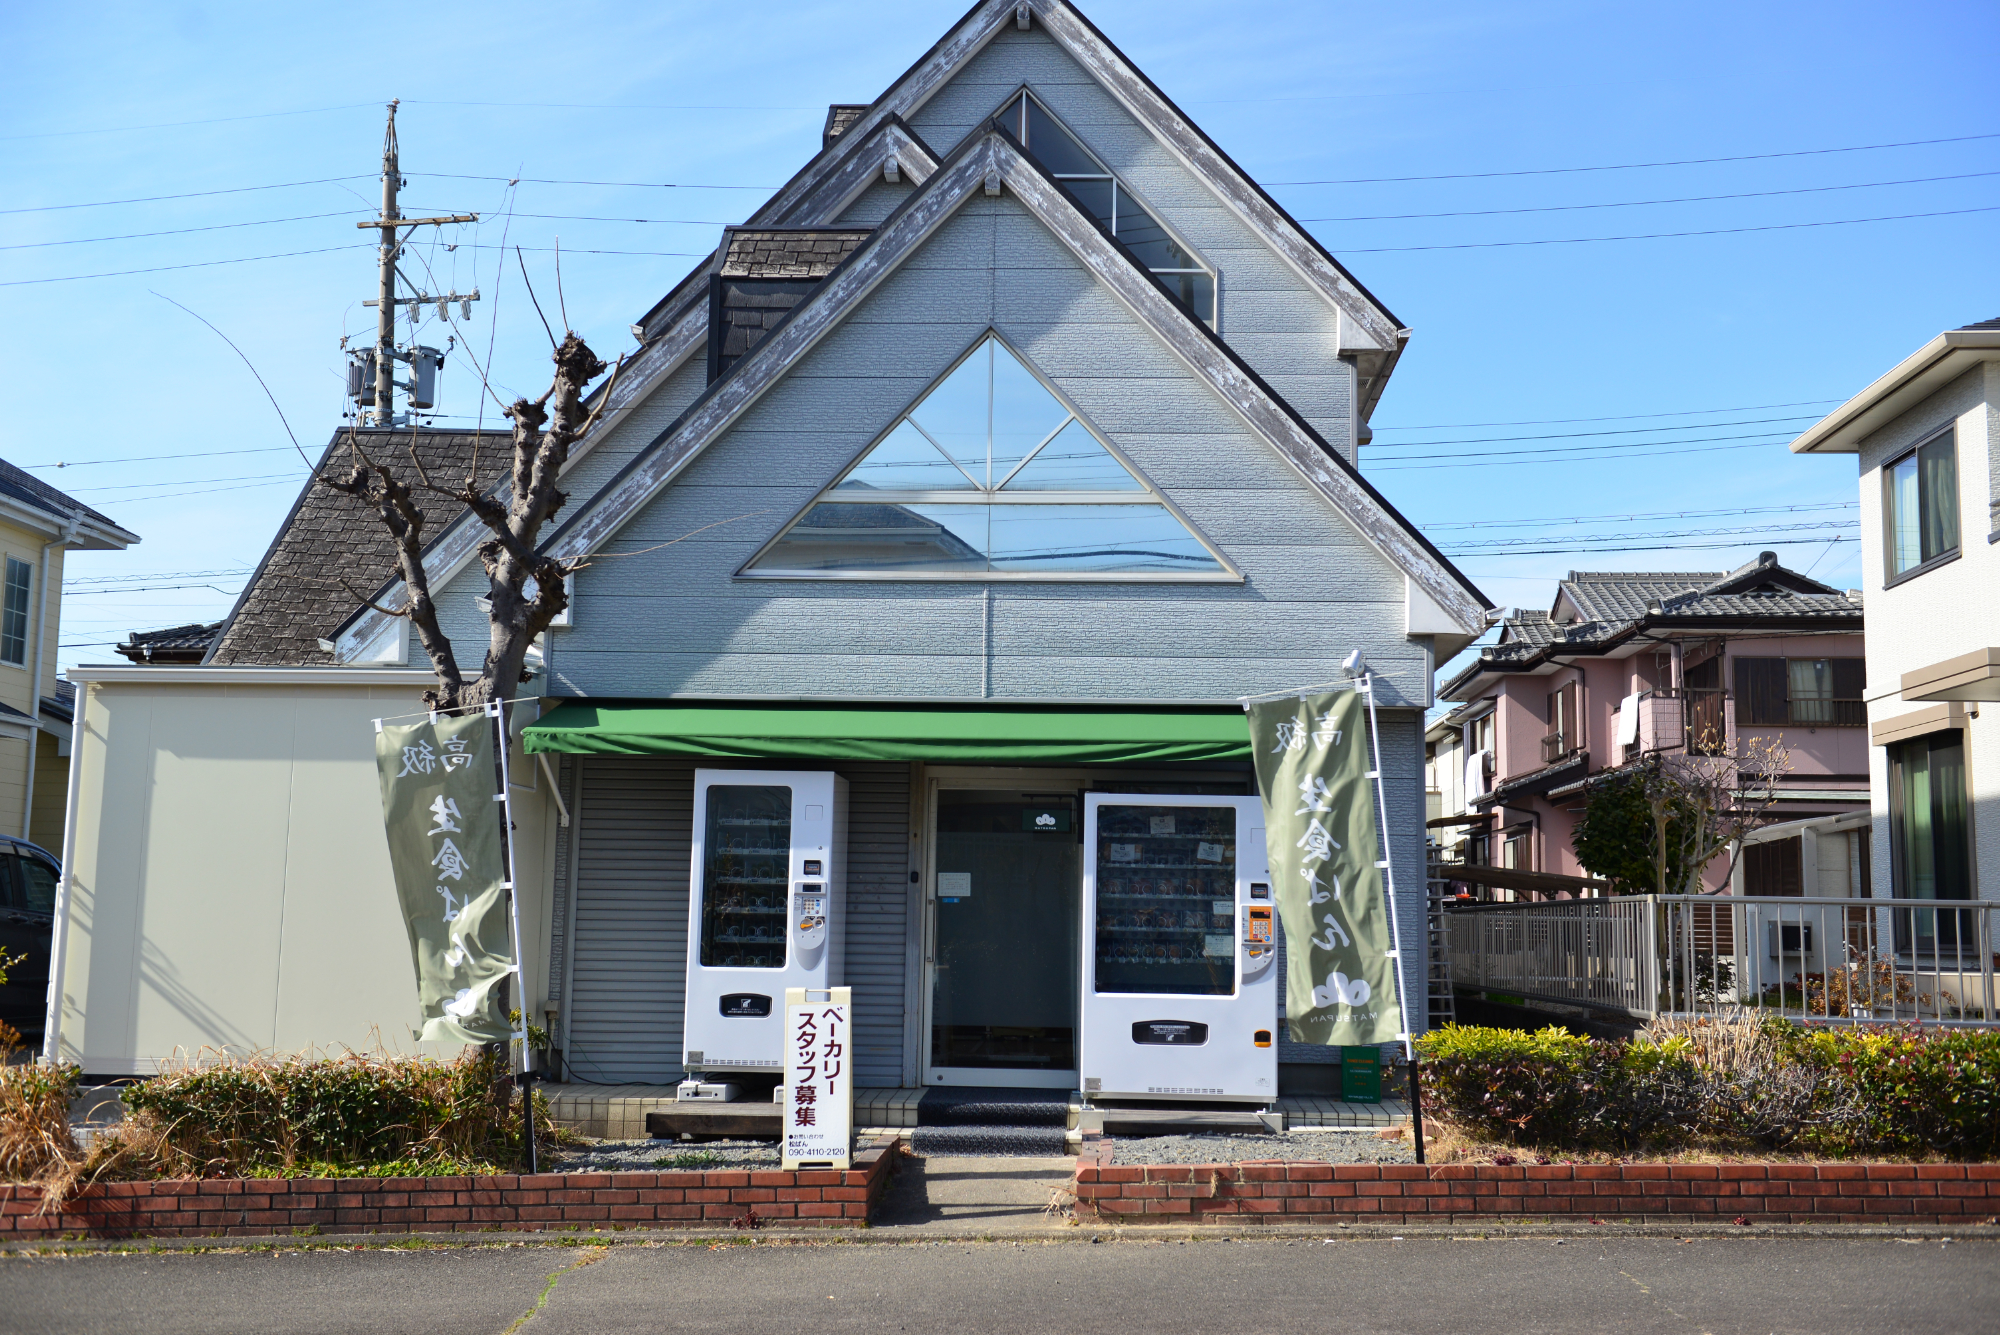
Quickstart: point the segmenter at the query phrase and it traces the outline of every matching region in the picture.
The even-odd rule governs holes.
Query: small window
[[[16,665],[26,664],[30,595],[33,567],[28,563],[9,556],[6,560],[4,598],[4,608],[0,608],[0,661]]]
[[[1892,579],[1956,552],[1959,546],[1957,485],[1954,434],[1948,431],[1885,467],[1890,530],[1888,546],[1889,574]]]
[[[1133,198],[1128,188],[1031,95],[1023,92],[1004,114],[1007,126],[1016,132],[1024,147],[1076,198],[1078,204],[1130,250],[1161,285],[1211,327],[1216,323],[1216,283],[1214,270],[1174,237],[1164,225]]]

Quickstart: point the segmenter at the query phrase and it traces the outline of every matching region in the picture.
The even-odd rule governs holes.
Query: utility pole
[[[399,99],[389,102],[383,151],[379,262],[378,323],[375,366],[375,421],[378,426],[393,425],[395,278],[395,263],[399,246],[397,224],[399,220],[398,193],[401,182],[395,120]]]
[[[468,316],[470,302],[480,299],[476,287],[470,294],[416,294],[410,298],[397,298],[397,260],[404,238],[398,229],[479,221],[477,213],[405,220],[399,213],[398,195],[401,181],[395,118],[400,99],[388,103],[387,125],[383,147],[381,211],[378,220],[357,222],[356,227],[380,229],[378,297],[363,304],[378,307],[378,325],[375,345],[372,425],[385,428],[397,424],[394,412],[395,362],[412,362],[418,352],[437,361],[441,359],[425,348],[400,353],[395,346],[394,323],[397,305],[414,306],[436,303],[442,316],[446,303],[457,301]]]

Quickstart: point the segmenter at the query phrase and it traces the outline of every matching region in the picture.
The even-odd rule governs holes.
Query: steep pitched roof
[[[1218,336],[1157,284],[1132,253],[1108,234],[1037,161],[1028,156],[997,120],[977,132],[741,361],[586,503],[544,545],[553,555],[570,556],[590,552],[659,492],[976,191],[1006,187],[1190,367],[1219,394],[1377,548],[1470,631],[1482,623],[1485,597],[1290,407]]]
[[[317,646],[350,616],[358,601],[351,589],[366,593],[379,587],[395,568],[394,543],[377,514],[359,500],[308,480],[208,651],[203,665],[268,666],[330,665],[337,660]],[[414,456],[431,478],[462,480],[476,463],[481,487],[490,487],[501,477],[512,454],[509,433],[398,429],[358,431],[365,449],[398,461]],[[336,430],[315,470],[341,469],[346,461],[348,430]],[[431,532],[442,533],[462,507],[432,504]]]
[[[872,229],[816,227],[780,228],[746,226],[726,228],[719,273],[723,277],[786,279],[824,277],[866,239]]]

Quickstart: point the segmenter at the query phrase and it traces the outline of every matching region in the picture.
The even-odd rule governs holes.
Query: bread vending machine
[[[830,771],[772,771],[696,769],[693,813],[692,868],[683,1061],[688,1072],[779,1072],[782,1068],[785,990],[794,987],[823,989],[843,984],[846,780]]]
[[[1260,799],[1248,797],[1086,794],[1084,840],[1084,959],[1079,1059],[1084,1098],[1158,1098],[1267,1103],[1277,1094],[1277,984],[1275,918]]]

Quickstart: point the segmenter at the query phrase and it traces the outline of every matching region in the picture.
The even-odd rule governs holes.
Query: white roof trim
[[[834,147],[837,155],[803,187],[793,206],[777,215],[785,221],[773,221],[769,203],[742,226],[829,225],[870,185],[880,179],[884,162],[895,159],[904,178],[919,189],[938,168],[930,149],[898,122],[864,135],[844,133]],[[621,370],[600,420],[574,447],[562,473],[565,477],[691,357],[707,347],[709,307],[706,284],[701,285]],[[433,588],[440,588],[473,562],[488,530],[467,512],[459,516],[425,554],[424,563]],[[364,606],[335,633],[336,655],[344,659],[362,654],[364,645],[378,638],[389,616]],[[393,579],[384,587],[392,593],[401,592],[401,580]],[[705,276],[711,266],[705,266],[692,277]],[[495,494],[505,494],[505,480]]]
[[[237,685],[372,687],[435,686],[437,679],[432,671],[395,667],[296,668],[127,665],[87,665],[69,668],[62,676],[79,685],[110,684],[170,684],[207,687]]]
[[[1789,447],[1793,453],[1857,453],[1862,439],[1980,361],[2000,360],[2000,330],[1959,329],[1940,334],[1794,440]]]
[[[1069,197],[998,132],[990,132],[941,168],[921,193],[888,221],[754,349],[739,367],[585,506],[545,546],[552,555],[575,558],[593,551],[664,488],[798,360],[839,324],[849,310],[885,279],[994,174],[1113,293],[1199,377],[1211,386],[1370,542],[1469,634],[1484,629],[1483,606],[1455,573],[1349,469],[1337,462],[1291,410],[1071,203]]]

